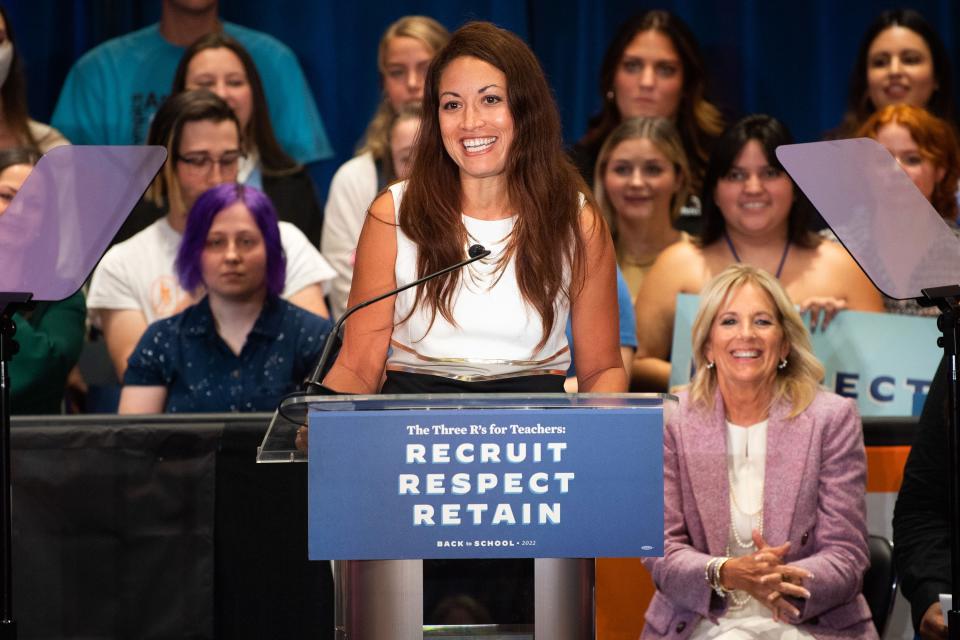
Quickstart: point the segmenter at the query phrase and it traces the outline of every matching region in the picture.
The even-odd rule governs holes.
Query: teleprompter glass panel
[[[960,284],[960,241],[887,150],[873,139],[854,139],[779,146],[775,152],[787,171],[825,220],[841,242],[880,291],[893,299],[921,298],[921,289]]]
[[[3,267],[0,271],[0,293],[32,293],[34,301],[62,300],[77,291],[105,251],[108,245],[165,160],[166,150],[156,146],[62,146],[53,149],[42,157],[6,210],[0,217],[0,254],[3,258]]]

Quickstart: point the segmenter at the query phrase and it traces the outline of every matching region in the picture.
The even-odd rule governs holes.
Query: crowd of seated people
[[[276,399],[303,382],[334,320],[361,298],[351,294],[357,249],[373,203],[411,174],[422,145],[423,103],[453,110],[462,107],[425,95],[432,61],[447,49],[452,33],[430,16],[403,16],[385,28],[377,56],[382,95],[354,157],[338,168],[324,204],[305,166],[333,155],[310,89],[292,51],[271,36],[218,19],[216,1],[195,12],[165,0],[159,23],[102,44],[82,56],[67,75],[49,127],[29,118],[22,62],[6,12],[0,9],[0,214],[43,154],[62,144],[153,144],[168,151],[163,167],[92,275],[86,293],[25,309],[16,316],[24,348],[14,363],[14,409],[21,413],[59,413],[69,372],[77,362],[88,322],[101,335],[118,380],[123,383],[120,412],[269,410]],[[806,350],[792,307],[811,312],[810,330],[828,331],[831,319],[844,310],[926,314],[914,303],[885,299],[834,237],[817,231],[813,207],[782,166],[773,150],[794,141],[786,123],[767,113],[730,118],[707,95],[708,69],[693,31],[678,17],[664,10],[646,10],[625,20],[608,45],[599,70],[600,109],[569,149],[584,210],[596,204],[599,228],[610,234],[617,264],[621,358],[631,391],[667,391],[677,294],[716,295],[693,354],[706,368],[684,400],[686,417],[740,392],[726,380],[732,364],[708,356],[710,328],[743,291],[789,336],[778,348]],[[870,137],[885,146],[944,220],[957,232],[960,158],[950,56],[935,28],[913,10],[889,10],[870,24],[859,47],[842,119],[826,138]],[[784,587],[772,590],[750,582],[745,552],[716,565],[712,590],[685,591],[684,583],[662,582],[648,636],[679,616],[698,628],[694,637],[716,637],[694,623],[727,615],[710,594],[762,603],[783,624],[793,624],[806,614],[791,600],[812,598],[805,581],[817,554],[771,546],[754,538],[752,561],[786,567]],[[798,373],[792,364],[764,371],[764,391],[790,419],[826,412],[825,406],[852,417],[814,392],[816,366]],[[672,557],[650,564],[654,575],[671,573],[673,563],[708,562],[706,541],[674,536]],[[854,597],[830,604],[848,613],[851,626],[862,623],[863,606]],[[743,417],[742,426],[780,418],[772,409]],[[859,537],[853,554],[842,561],[864,568]],[[510,196],[541,183],[526,175]],[[366,380],[373,389],[385,379],[375,366]],[[784,392],[771,380],[803,378]],[[399,213],[381,203],[385,217],[399,225]],[[577,390],[575,359],[565,389]],[[855,438],[842,444],[857,465]],[[463,199],[472,181],[447,191]],[[483,191],[471,192],[471,202],[488,205]],[[367,270],[384,271],[378,259],[367,259]],[[679,431],[670,453],[683,455]],[[863,491],[854,477],[843,490]],[[746,540],[751,527],[734,527]],[[482,139],[467,155],[484,151]],[[671,513],[680,522],[692,514]],[[346,377],[343,361],[335,376]]]
[[[241,129],[237,115],[224,100],[205,89],[182,92],[167,99],[154,117],[148,140],[167,149],[167,160],[150,187],[144,205],[163,211],[163,216],[130,238],[113,246],[104,256],[91,277],[88,300],[92,322],[101,329],[118,377],[122,379],[129,358],[148,324],[179,312],[202,297],[202,289],[190,291],[183,289],[174,275],[174,261],[190,209],[205,191],[220,184],[236,181],[243,153]],[[280,229],[287,265],[282,295],[295,304],[324,317],[328,315],[321,285],[333,275],[332,269],[299,229],[290,223],[280,222]]]
[[[290,50],[270,36],[218,19],[216,1],[192,15],[174,2],[163,2],[159,23],[99,45],[78,60],[66,80],[52,120],[68,136],[85,143],[147,142],[168,148],[168,162],[116,238],[91,280],[88,304],[91,324],[102,332],[118,379],[146,326],[200,300],[204,290],[184,291],[174,276],[173,259],[189,208],[206,189],[227,181],[263,189],[278,213],[288,261],[288,285],[283,294],[307,310],[336,318],[346,309],[358,239],[369,205],[386,186],[405,177],[404,159],[412,157],[427,68],[451,37],[446,27],[428,16],[405,16],[388,25],[380,41],[377,61],[383,96],[354,156],[332,179],[323,213],[304,165],[330,153],[312,95]],[[599,72],[601,106],[569,153],[591,188],[615,242],[619,270],[623,358],[634,390],[667,390],[676,294],[696,292],[731,262],[758,265],[777,276],[795,301],[825,328],[840,309],[881,311],[884,300],[842,248],[812,232],[813,209],[779,164],[772,149],[793,140],[784,122],[759,113],[725,126],[725,117],[707,94],[708,69],[693,31],[677,16],[663,10],[645,10],[625,20],[609,42]],[[831,136],[870,136],[887,145],[946,220],[955,224],[957,169],[950,60],[937,33],[916,11],[884,11],[867,29],[852,71],[846,112]],[[14,52],[3,88],[0,144],[45,150],[67,140],[55,130],[30,120],[12,29],[1,12],[6,37],[0,49]],[[895,138],[905,136],[917,149],[909,159]],[[914,308],[887,300],[890,311]]]

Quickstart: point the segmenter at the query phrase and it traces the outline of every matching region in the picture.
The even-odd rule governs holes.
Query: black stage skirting
[[[306,464],[255,464],[255,454],[270,418],[264,414],[141,417],[98,416],[14,419],[12,435],[12,471],[14,486],[14,612],[22,639],[205,638],[314,638],[326,640],[333,637],[333,588],[329,563],[306,561]],[[916,419],[865,419],[866,446],[910,445]]]
[[[11,439],[14,504],[13,584],[14,612],[21,639],[316,638],[333,638],[333,588],[329,562],[307,562],[306,464],[255,464],[256,449],[268,425],[268,415],[232,415],[159,416],[136,420],[115,416],[65,417],[14,420]]]

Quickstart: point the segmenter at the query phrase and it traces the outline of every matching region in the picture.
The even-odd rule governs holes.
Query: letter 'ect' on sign
[[[931,381],[929,380],[908,378],[898,385],[897,379],[891,375],[879,375],[867,380],[862,380],[859,373],[837,371],[835,378],[834,391],[839,395],[850,398],[858,399],[860,394],[860,383],[864,383],[862,387],[868,395],[870,400],[877,403],[887,403],[895,401],[897,391],[902,390],[908,393],[912,397],[918,394],[925,395],[928,391]]]

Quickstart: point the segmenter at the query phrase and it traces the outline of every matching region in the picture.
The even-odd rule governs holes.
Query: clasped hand
[[[783,563],[790,546],[789,541],[776,547],[769,546],[759,532],[754,529],[752,536],[757,549],[754,553],[744,556],[730,558],[723,566],[720,573],[720,582],[725,589],[745,591],[773,612],[773,619],[793,623],[799,617],[800,611],[786,599],[786,595],[807,600],[811,593],[804,587],[804,583],[813,579],[813,574],[802,568]]]
[[[800,305],[800,314],[809,311],[810,315],[809,326],[810,332],[814,333],[819,325],[821,332],[825,331],[827,327],[840,310],[841,311],[847,307],[846,301],[841,299],[827,296],[816,296],[805,299]]]

